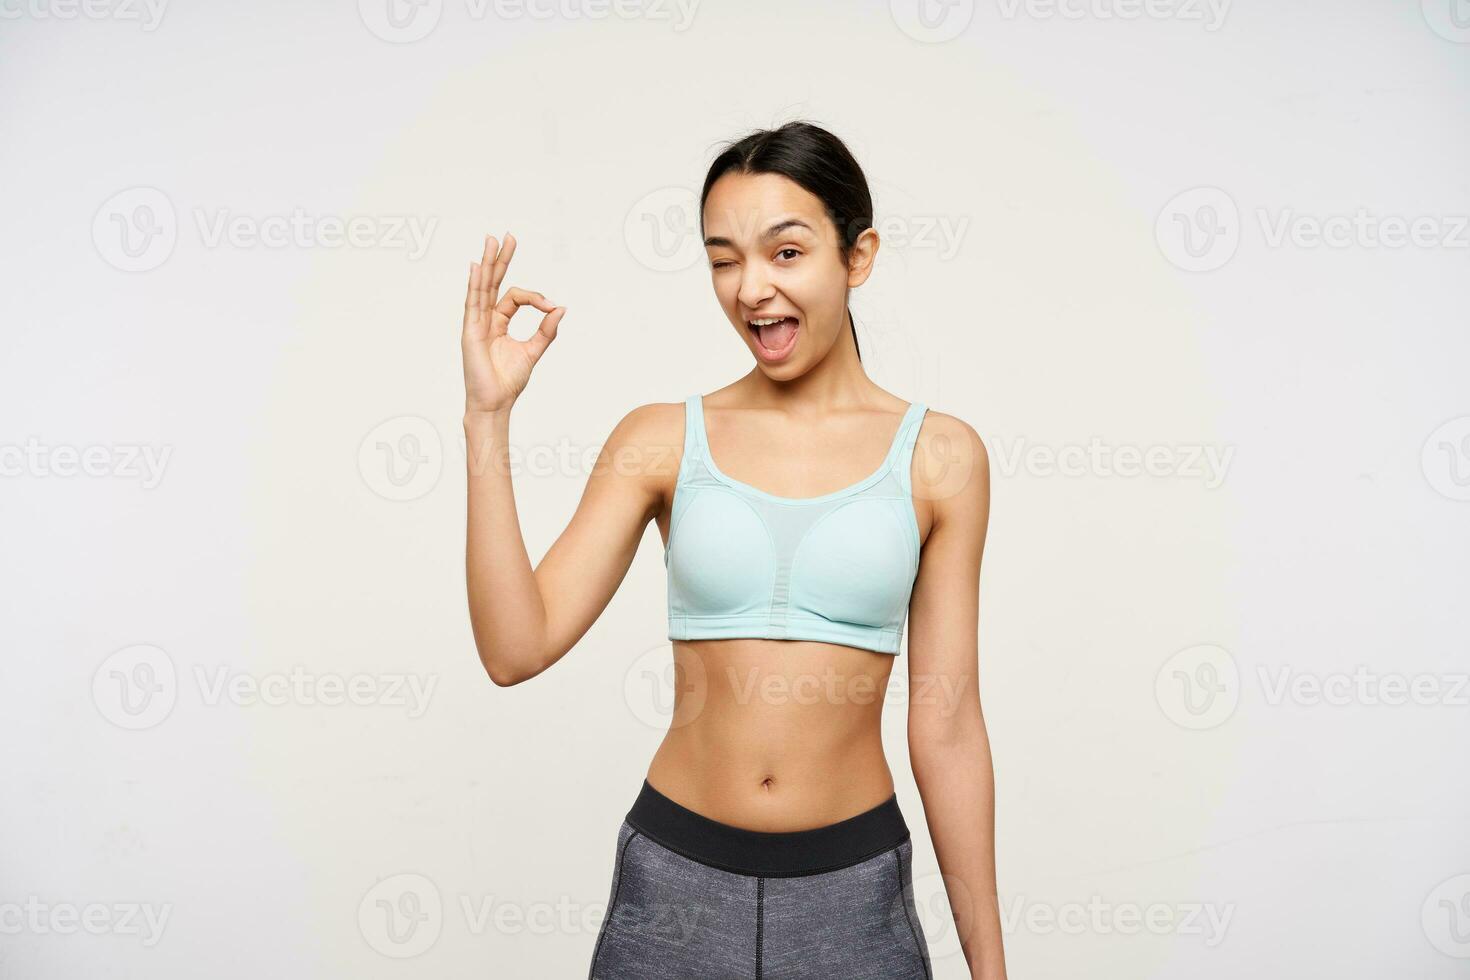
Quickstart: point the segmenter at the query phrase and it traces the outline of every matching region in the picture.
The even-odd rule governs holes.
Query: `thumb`
[[[566,307],[554,307],[542,320],[536,332],[525,341],[526,347],[533,366],[556,337],[558,326],[566,311]]]

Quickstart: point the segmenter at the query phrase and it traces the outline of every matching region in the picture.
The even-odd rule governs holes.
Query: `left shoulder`
[[[969,423],[959,417],[930,409],[924,415],[915,441],[912,480],[914,492],[932,501],[940,511],[953,507],[986,507],[989,495],[989,459],[983,439]]]

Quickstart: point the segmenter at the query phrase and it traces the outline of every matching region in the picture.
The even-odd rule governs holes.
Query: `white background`
[[[687,206],[721,142],[794,118],[815,120],[846,140],[870,179],[884,240],[875,274],[853,297],[866,370],[890,391],[969,421],[990,446],[994,497],[981,600],[982,692],[997,770],[999,880],[1012,978],[1460,977],[1470,966],[1465,594],[1470,583],[1470,344],[1464,291],[1470,248],[1470,11],[1447,2],[1173,2],[741,3],[501,6],[433,0],[388,17],[385,2],[65,6],[56,0],[0,0],[0,549],[0,977],[584,977],[611,880],[615,835],[660,737],[667,693],[664,570],[654,528],[607,612],[564,660],[526,685],[495,689],[475,659],[465,606],[459,325],[467,267],[486,232],[520,239],[510,281],[570,307],[514,418],[519,516],[534,561],[566,526],[600,441],[630,408],[720,388],[752,365],[714,301]],[[904,745],[904,698],[890,696],[884,735],[915,845],[915,884],[938,978],[965,977]],[[1154,473],[1123,473],[1104,455],[1062,472],[1046,456],[1095,446],[1156,452]],[[1419,219],[1422,241],[1393,247],[1379,235]],[[350,218],[366,222],[355,246],[332,236]],[[261,241],[296,213],[301,235]],[[1311,240],[1313,227],[1346,232],[1337,246]],[[333,678],[365,687],[334,704]]]

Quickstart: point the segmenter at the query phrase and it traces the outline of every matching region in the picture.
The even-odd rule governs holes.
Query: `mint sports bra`
[[[686,398],[684,447],[673,498],[668,544],[665,548],[669,639],[756,638],[824,641],[897,655],[919,560],[919,533],[912,500],[910,462],[925,406],[915,401],[907,408],[885,459],[875,472],[843,489],[811,498],[782,498],[726,476],[713,461],[707,442],[701,394]]]

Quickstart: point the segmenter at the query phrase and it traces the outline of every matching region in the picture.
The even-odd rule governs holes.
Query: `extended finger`
[[[479,308],[477,286],[479,264],[472,261],[469,265],[469,271],[465,303],[466,315]]]
[[[482,304],[482,297],[479,286],[482,276],[482,266],[478,263],[471,262],[469,268],[463,324],[463,332],[483,330],[487,316]]]
[[[498,247],[492,236],[486,235],[483,245],[482,257],[478,265],[479,273],[477,284],[477,297],[478,307],[484,318],[488,320],[490,306],[494,303],[489,289],[490,272]]]
[[[497,302],[498,291],[505,276],[509,263],[515,252],[516,242],[512,233],[506,232],[503,242],[497,253],[494,253],[494,260],[491,266],[491,276],[489,286],[489,301],[492,305]]]

